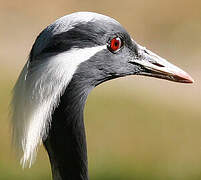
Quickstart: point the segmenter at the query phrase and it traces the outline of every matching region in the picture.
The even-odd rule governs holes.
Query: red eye
[[[116,52],[121,48],[122,44],[122,42],[120,38],[118,37],[114,38],[110,41],[109,49],[113,52]]]

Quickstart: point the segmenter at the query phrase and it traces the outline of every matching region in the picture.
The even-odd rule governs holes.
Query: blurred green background
[[[47,155],[41,145],[35,164],[31,169],[21,169],[15,155],[15,151],[11,144],[11,136],[8,113],[11,90],[27,58],[32,45],[39,32],[56,19],[66,14],[77,11],[93,11],[111,16],[118,20],[128,31],[137,42],[159,54],[188,72],[195,80],[195,84],[179,84],[167,81],[137,76],[122,78],[105,83],[93,90],[88,99],[85,111],[85,118],[87,133],[90,176],[92,180],[159,180],[196,180],[201,179],[201,114],[200,110],[201,96],[201,61],[201,0],[195,0],[129,0],[125,1],[115,0],[103,0],[99,1],[89,0],[60,0],[54,1],[46,0],[40,1],[18,0],[12,1],[0,0],[0,180],[20,179],[45,180],[51,178],[50,168]]]

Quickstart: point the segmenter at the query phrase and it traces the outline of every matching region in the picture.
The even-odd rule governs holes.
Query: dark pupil
[[[115,46],[117,47],[119,45],[119,41],[117,39],[115,42]]]

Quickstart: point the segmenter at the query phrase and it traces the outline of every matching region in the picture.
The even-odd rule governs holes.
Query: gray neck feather
[[[78,81],[79,77],[75,76],[69,84],[64,94],[61,98],[61,100],[58,107],[56,108],[52,117],[51,127],[47,138],[43,140],[43,142],[47,151],[48,152],[51,164],[53,179],[56,180],[88,180],[88,173],[87,150],[84,122],[83,119],[83,112],[86,99],[90,89],[89,87],[86,87],[85,83]]]

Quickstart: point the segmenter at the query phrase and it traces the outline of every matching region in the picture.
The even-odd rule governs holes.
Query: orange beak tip
[[[178,79],[179,80],[180,79],[185,83],[194,83],[194,80],[189,74],[185,73],[181,73],[183,72],[175,74],[177,80]]]

